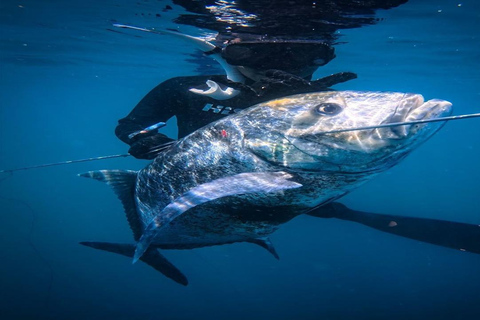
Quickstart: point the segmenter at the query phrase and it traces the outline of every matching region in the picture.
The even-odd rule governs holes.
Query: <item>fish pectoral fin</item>
[[[156,248],[149,248],[140,259],[142,261],[167,277],[182,285],[188,285],[188,280],[184,274],[172,264],[162,255],[159,252]],[[135,245],[131,244],[125,244],[102,242],[80,242],[80,244],[96,249],[115,253],[132,258],[135,251]]]
[[[248,242],[259,245],[260,246],[268,251],[278,260],[280,259],[278,254],[275,249],[271,240],[267,237],[263,238],[258,238],[249,240]]]
[[[97,171],[91,171],[80,174],[78,176],[90,178],[107,183],[114,191],[120,201],[121,201],[125,211],[128,222],[136,240],[140,238],[142,230],[142,225],[137,213],[134,196],[137,173],[136,171],[122,170],[101,170]]]
[[[177,198],[156,215],[145,229],[137,245],[133,261],[134,264],[143,254],[148,248],[159,231],[173,220],[188,210],[194,207],[209,201],[228,196],[252,193],[268,193],[281,191],[301,187],[302,185],[289,179],[293,177],[289,173],[280,171],[281,172],[256,172],[242,173],[235,175],[218,179],[196,186]]]

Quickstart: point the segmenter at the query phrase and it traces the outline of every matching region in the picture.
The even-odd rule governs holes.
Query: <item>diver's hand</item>
[[[311,85],[311,83],[303,78],[287,72],[281,70],[271,69],[265,72],[265,76],[264,81],[275,83],[280,83],[287,87],[291,87],[295,88],[300,87],[307,87]]]
[[[357,74],[350,72],[344,72],[338,73],[313,81],[308,81],[298,76],[279,70],[268,70],[265,74],[265,76],[251,86],[258,96],[278,96],[280,93],[282,96],[286,95],[302,93],[331,90],[330,87],[336,84],[357,78]]]
[[[339,72],[341,73],[336,73],[329,76],[324,77],[314,81],[311,81],[310,83],[312,87],[319,88],[327,89],[332,86],[341,83],[357,78],[357,74],[352,72]]]
[[[131,146],[128,153],[138,159],[146,159],[150,160],[153,159],[170,144],[173,140],[162,134],[154,134],[156,135],[151,135],[144,138],[137,139]]]
[[[291,92],[295,92],[299,90],[304,90],[310,88],[310,82],[300,77],[281,70],[276,70],[272,69],[266,71],[264,76],[252,85],[253,90],[257,93],[258,96],[266,96],[271,94],[278,95],[278,93],[287,94]]]
[[[266,97],[273,96],[284,95],[314,91],[313,87],[312,87],[310,82],[301,77],[294,75],[284,71],[280,70],[271,69],[266,71],[263,77],[251,85],[251,89],[255,92],[257,96],[261,96]]]
[[[348,81],[357,78],[357,74],[352,72],[343,72],[337,73],[312,81],[308,81],[298,76],[279,70],[268,70],[265,74],[266,78],[273,82],[279,82],[288,87],[300,89],[314,88],[316,90],[327,89],[334,85]]]

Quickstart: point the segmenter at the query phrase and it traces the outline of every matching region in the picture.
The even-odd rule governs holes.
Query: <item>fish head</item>
[[[418,146],[440,129],[444,122],[416,124],[334,133],[324,133],[330,131],[435,118],[449,115],[452,110],[450,102],[436,99],[425,101],[422,95],[410,93],[386,92],[330,91],[296,95],[267,102],[261,105],[261,110],[268,120],[262,123],[262,136],[257,136],[254,142],[249,144],[253,152],[271,162],[294,169],[329,171],[350,173],[361,172],[378,172],[389,168],[396,164]]]

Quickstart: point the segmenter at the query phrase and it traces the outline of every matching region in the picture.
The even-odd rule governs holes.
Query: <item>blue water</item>
[[[79,246],[80,241],[132,242],[132,238],[121,205],[111,190],[101,183],[77,177],[77,173],[99,169],[140,169],[148,162],[126,158],[25,171],[0,176],[0,283],[0,319],[480,319],[480,256],[400,238],[347,222],[300,216],[285,225],[271,237],[281,258],[279,262],[261,248],[250,244],[236,244],[184,251],[164,251],[165,256],[188,276],[189,287],[180,286],[141,263],[132,265],[128,258]],[[112,20],[150,27],[176,27],[171,20],[183,10],[177,7],[158,18],[154,14],[168,2],[120,1],[3,0],[0,5],[0,170],[93,156],[125,153],[128,148],[113,135],[116,121],[127,114],[152,87],[173,76],[196,74],[198,66],[189,61],[193,46],[168,37],[108,32]],[[336,46],[337,58],[315,73],[316,78],[343,70],[358,72],[359,79],[340,85],[336,89],[404,91],[422,93],[427,99],[436,98],[452,101],[456,114],[480,112],[480,5],[478,1],[410,0],[407,4],[377,14],[384,19],[374,26],[342,31],[344,44]],[[480,224],[480,120],[466,120],[450,123],[400,164],[344,198],[342,202],[358,210],[440,219]],[[181,26],[182,31],[196,35],[202,34],[193,27]],[[173,135],[175,124],[173,120],[165,130]]]

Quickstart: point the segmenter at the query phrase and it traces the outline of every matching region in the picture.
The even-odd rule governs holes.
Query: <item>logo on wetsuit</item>
[[[214,113],[219,113],[223,115],[226,115],[238,112],[243,109],[233,109],[230,107],[225,107],[220,105],[216,105],[209,103],[208,103],[203,107],[202,111],[208,112],[211,111]]]

